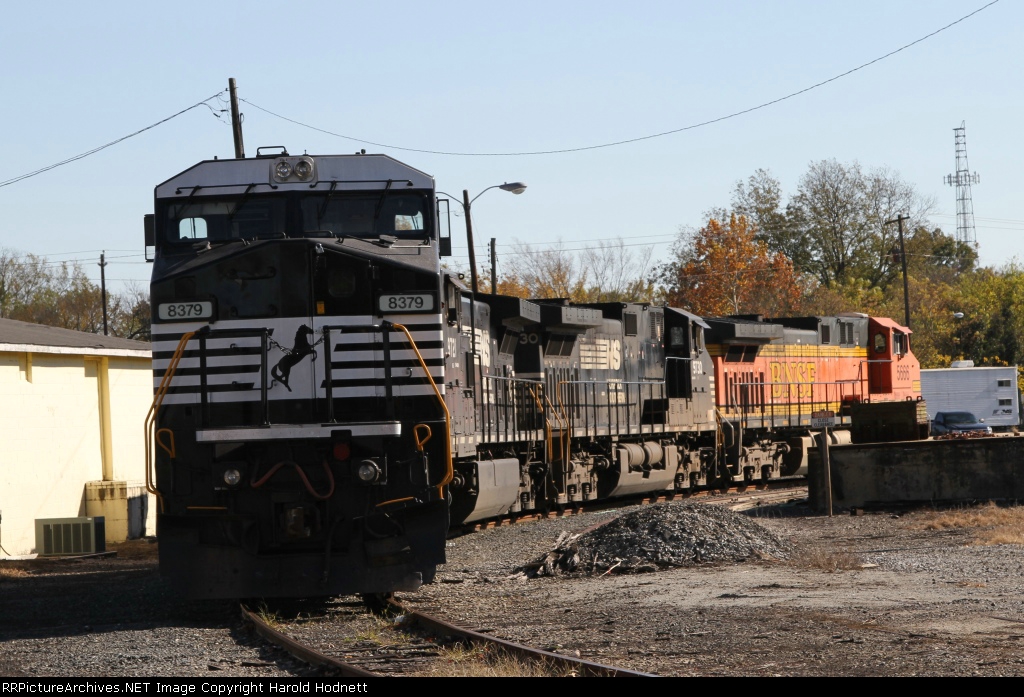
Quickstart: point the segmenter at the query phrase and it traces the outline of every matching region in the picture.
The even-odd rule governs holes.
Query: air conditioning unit
[[[105,551],[105,518],[101,516],[89,517],[42,519],[35,520],[36,548],[38,556],[84,555]]]

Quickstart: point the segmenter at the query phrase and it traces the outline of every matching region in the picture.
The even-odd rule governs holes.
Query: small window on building
[[[1004,407],[1008,407],[1012,406],[1012,399],[1008,398],[1004,398],[1006,399],[999,399],[998,402],[999,406]]]
[[[997,386],[1000,387],[1011,387],[1011,380],[1009,379],[998,379],[997,382]]]

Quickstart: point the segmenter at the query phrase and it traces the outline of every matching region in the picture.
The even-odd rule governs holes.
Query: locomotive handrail
[[[220,329],[214,330],[206,327],[198,333],[199,345],[199,362],[201,423],[205,427],[209,425],[209,400],[207,378],[207,342],[211,339],[242,338],[258,337],[260,341],[260,399],[262,419],[261,426],[269,426],[269,415],[268,386],[267,374],[269,337],[268,328],[248,329]]]
[[[840,408],[846,396],[850,396],[857,400],[857,393],[848,395],[841,387],[858,383],[860,379],[848,379],[844,380],[807,382],[791,381],[771,381],[735,382],[731,384],[735,387],[751,387],[766,388],[778,386],[790,388],[794,386],[809,386],[808,400],[804,400],[798,391],[796,402],[792,401],[791,389],[789,401],[778,402],[773,399],[767,406],[771,418],[778,416],[777,408],[781,407],[785,410],[784,417],[799,417],[805,413],[803,409],[804,405],[813,410],[815,406]],[[749,417],[748,408],[749,404],[741,400],[741,402],[730,402],[724,406],[730,410],[739,408],[739,412],[732,417],[746,421]],[[815,399],[815,391],[819,388],[825,388],[825,399]],[[829,387],[835,387],[840,388],[835,398],[829,398]],[[766,405],[762,401],[760,405],[762,412],[766,410]],[[795,415],[792,410],[794,404],[798,406]]]
[[[154,397],[152,404],[144,422],[144,434],[146,465],[145,469],[146,479],[146,490],[157,498],[159,510],[163,513],[165,506],[163,497],[156,485],[155,477],[152,471],[153,464],[153,450],[152,441],[155,440],[154,428],[157,415],[175,374],[186,346],[197,332],[193,331],[183,334],[170,361]]]
[[[599,405],[596,398],[594,400],[595,416],[597,407],[608,406],[609,428],[612,424],[612,409],[615,408],[615,427],[620,429],[619,414],[624,407],[626,411],[626,420],[625,427],[628,434],[632,433],[633,421],[628,417],[631,406],[639,406],[643,397],[643,388],[648,385],[652,388],[649,392],[649,398],[653,400],[655,396],[654,386],[661,386],[659,398],[664,398],[666,391],[666,380],[644,379],[632,381],[612,380],[564,380],[557,383],[559,388],[564,385],[582,385],[586,386],[607,385],[625,386],[626,398],[624,402],[612,402],[609,391],[604,405]],[[638,401],[634,403],[630,401],[630,393],[629,386],[638,386]],[[641,412],[638,416],[638,433],[644,434],[644,427]],[[648,433],[655,433],[653,422]],[[561,405],[561,389],[559,389],[558,399]]]
[[[417,449],[419,452],[423,452],[425,444],[432,438],[432,431],[429,425],[425,423],[419,423],[414,426],[413,430],[413,434]],[[421,428],[425,430],[425,437],[421,438],[420,433]]]
[[[482,430],[488,438],[496,433],[496,423],[499,412],[503,412],[505,417],[504,432],[505,437],[518,437],[522,430],[534,430],[520,428],[518,417],[520,402],[515,393],[516,387],[521,387],[526,391],[532,392],[532,386],[542,386],[543,382],[539,380],[487,374],[481,376],[481,383],[486,385],[484,392],[493,391],[494,397],[491,401],[486,400],[481,404],[487,413],[482,420]],[[502,390],[497,389],[497,385],[490,383],[496,383],[504,386]],[[538,412],[543,413],[542,404]]]
[[[451,442],[450,411],[433,378],[420,351],[409,330],[403,325],[385,321],[381,325],[395,327],[404,333],[412,348],[428,381],[432,387],[436,397],[444,412],[446,433],[444,438],[447,461],[446,466],[446,473],[444,479],[437,485],[439,494],[443,498],[444,494],[443,487],[449,484],[454,479],[453,456]]]
[[[328,420],[333,422],[333,381],[331,368],[329,339],[331,330],[368,330],[381,333],[383,349],[383,362],[385,385],[385,395],[389,418],[394,418],[393,389],[390,365],[390,330],[394,328],[404,333],[444,413],[446,434],[445,435],[446,469],[444,479],[437,485],[439,494],[443,499],[443,487],[449,484],[454,478],[453,456],[451,444],[451,419],[450,412],[410,331],[403,325],[384,320],[380,325],[326,325],[321,328],[325,339],[326,396],[328,405]]]
[[[543,397],[550,407],[550,411],[560,423],[559,428],[566,435],[570,430],[568,422],[551,401],[547,394],[544,394]],[[552,452],[554,447],[552,430],[550,426],[551,421],[545,417],[547,436],[548,453]],[[568,438],[563,434],[562,440],[566,442],[568,448]],[[563,462],[568,462],[568,458],[564,458]],[[561,447],[559,454],[561,454]]]
[[[379,325],[370,324],[364,325],[325,325],[320,329],[323,335],[324,347],[325,393],[327,404],[327,421],[334,423],[333,374],[331,360],[330,334],[331,330],[346,331],[356,331],[369,330],[374,333],[380,332],[381,336],[385,393],[386,415],[389,419],[394,420],[393,384],[390,366],[390,332],[385,330],[384,324],[391,324],[386,322]],[[413,348],[418,358],[422,359],[413,341]]]

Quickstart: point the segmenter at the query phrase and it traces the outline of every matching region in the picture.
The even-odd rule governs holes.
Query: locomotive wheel
[[[393,598],[394,594],[390,592],[385,593],[368,593],[360,594],[360,598],[369,610],[375,614],[384,614],[387,610],[389,606],[389,601]]]

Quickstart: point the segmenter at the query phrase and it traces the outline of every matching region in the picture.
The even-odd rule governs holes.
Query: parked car
[[[978,419],[972,412],[957,411],[955,412],[938,412],[932,421],[931,432],[933,436],[961,433],[975,433],[992,434],[992,428],[984,423],[984,419]]]

